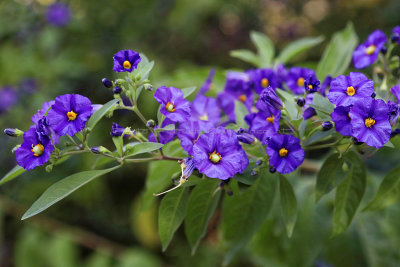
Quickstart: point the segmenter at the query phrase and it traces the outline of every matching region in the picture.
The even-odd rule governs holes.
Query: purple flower
[[[238,141],[243,143],[250,144],[254,143],[254,142],[256,139],[256,137],[247,130],[242,128],[241,128],[236,132],[238,140]]]
[[[50,100],[52,101],[45,102],[43,103],[42,108],[43,109],[38,110],[36,114],[35,114],[31,117],[31,121],[35,124],[37,124],[40,119],[42,119],[42,118],[45,114],[51,107],[55,102],[54,100]]]
[[[307,94],[305,100],[305,105],[303,107],[303,118],[307,120],[308,119],[316,115],[318,115],[317,114],[314,108],[308,105],[312,105],[313,103],[314,94]]]
[[[397,27],[394,27],[392,32],[393,34],[391,38],[392,42],[396,43],[400,45],[400,26],[395,26]]]
[[[267,87],[261,92],[260,97],[256,104],[256,108],[262,111],[266,111],[271,109],[271,108],[279,110],[283,109],[283,105],[282,101],[275,92],[273,88],[271,87]]]
[[[34,126],[32,126],[29,130],[25,132],[23,136],[24,140],[20,147],[15,151],[16,155],[17,163],[26,170],[30,170],[42,165],[48,161],[52,152],[54,148],[51,142],[49,137],[41,136],[43,137],[39,139],[38,135]]]
[[[249,74],[247,73],[233,71],[229,71],[226,76],[226,80],[225,89],[223,90],[230,92],[239,92],[243,93],[251,90],[251,82]]]
[[[179,124],[178,130],[177,133],[178,138],[181,142],[181,145],[184,150],[188,152],[189,155],[193,155],[193,147],[196,142],[197,141],[202,130],[201,127],[201,122],[198,120],[189,120],[187,121]]]
[[[71,18],[71,11],[68,5],[64,3],[57,2],[49,6],[47,10],[47,18],[48,22],[58,27],[62,27],[67,25],[70,22]]]
[[[164,144],[168,143],[174,139],[176,135],[175,128],[174,130],[170,130],[162,131],[158,133],[158,137],[159,143]],[[166,117],[162,123],[162,128],[166,127],[166,126],[171,124],[175,124],[175,122],[170,120],[167,118]],[[153,133],[150,133],[148,138],[150,142],[157,142],[155,137]],[[160,126],[156,126],[152,129],[158,129],[159,127]]]
[[[138,65],[141,61],[141,58],[138,52],[130,50],[122,50],[118,52],[113,56],[114,64],[113,70],[117,72],[131,72],[135,69],[136,69]]]
[[[400,103],[400,84],[398,85],[397,85],[393,87],[390,89],[391,93],[395,96],[398,103]]]
[[[389,110],[388,114],[389,116],[389,121],[392,127],[393,126],[396,124],[396,123],[398,119],[399,115],[399,106],[395,103],[393,101],[389,100],[387,103],[387,105]]]
[[[320,94],[325,97],[326,95],[327,88],[330,87],[330,84],[332,80],[332,77],[328,75],[325,79],[320,88],[319,91]]]
[[[316,77],[311,75],[306,79],[304,83],[305,89],[307,92],[312,93],[317,92],[319,90],[320,86],[320,82]]]
[[[121,126],[118,124],[114,122],[113,121],[112,127],[112,131],[111,129],[110,135],[114,137],[122,136],[125,130],[125,127]],[[128,138],[133,135],[137,134],[136,133],[135,131],[131,131],[131,134],[124,134],[123,138]]]
[[[210,90],[214,76],[215,76],[216,71],[213,67],[212,69],[210,69],[208,76],[206,80],[199,90],[198,94],[201,95],[203,95]]]
[[[276,68],[275,71],[278,84],[278,88],[282,88],[282,84],[286,81],[286,79],[288,72],[284,65],[281,63],[279,63]]]
[[[7,86],[6,87],[0,88],[0,113],[2,113],[8,111],[13,106],[17,103],[18,97],[17,92],[12,88],[14,87]]]
[[[58,135],[63,136],[67,134],[71,136],[84,129],[87,121],[92,113],[92,107],[91,102],[88,98],[78,94],[65,94],[67,95],[58,96],[52,106],[47,115],[47,121],[50,126]]]
[[[191,111],[192,117],[199,121],[200,125],[200,129],[207,132],[210,128],[215,127],[218,123],[220,119],[220,110],[216,99],[214,98],[207,97],[203,95],[199,95],[192,101]]]
[[[347,76],[341,75],[331,81],[330,88],[327,96],[331,103],[342,106],[348,106],[354,104],[356,101],[367,98],[370,98],[374,90],[374,82],[368,79],[364,74],[356,72],[352,72]]]
[[[349,114],[351,107],[349,106],[337,106],[334,110],[331,115],[332,120],[335,124],[336,129],[341,135],[346,136],[352,136],[352,130],[351,119],[349,115]]]
[[[300,144],[300,140],[292,135],[285,135],[279,134],[274,136],[269,140],[266,152],[269,157],[269,164],[275,168],[278,172],[282,174],[289,173],[293,171],[302,164],[304,159],[305,153]]]
[[[310,69],[306,68],[298,67],[292,67],[289,71],[286,78],[286,83],[290,90],[291,90],[296,94],[303,94],[305,91],[305,82],[310,76],[316,79],[316,76],[314,71]]]
[[[254,69],[246,71],[249,75],[256,93],[260,94],[264,89],[264,88],[271,87],[275,89],[279,87],[279,83],[275,73],[273,69],[267,68],[263,69]]]
[[[384,101],[380,99],[376,100],[372,98],[364,98],[354,104],[349,113],[351,119],[351,123],[353,131],[353,136],[360,142],[365,142],[368,146],[372,146],[379,148],[389,141],[390,138],[391,128],[389,121],[389,110],[387,105]]]
[[[372,64],[377,60],[379,52],[386,43],[387,39],[384,33],[380,30],[376,30],[370,34],[365,42],[361,44],[357,47],[353,53],[353,61],[355,69],[361,69],[366,67]]]
[[[262,144],[266,144],[267,140],[272,136],[278,133],[279,127],[279,122],[281,114],[281,110],[271,109],[251,114],[246,117],[246,121],[249,125],[250,132],[260,140]]]
[[[217,178],[223,180],[233,177],[237,173],[242,173],[248,165],[249,161],[244,151],[240,145],[236,136],[236,133],[232,130],[227,130],[221,127],[214,129],[200,136],[198,140],[193,147],[194,161],[196,168],[202,173],[211,178]]]
[[[55,133],[53,129],[49,126],[47,119],[44,115],[36,124],[36,132],[40,141],[46,140],[51,137],[55,145],[57,145],[59,142],[60,136]]]
[[[191,114],[190,102],[185,99],[184,98],[182,91],[174,87],[170,87],[162,86],[156,90],[154,96],[157,101],[161,104],[160,110],[161,114],[162,114],[172,121],[177,122],[182,122],[187,121]]]

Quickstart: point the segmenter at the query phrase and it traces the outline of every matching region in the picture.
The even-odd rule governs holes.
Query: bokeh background
[[[30,126],[30,118],[43,103],[65,93],[79,93],[87,96],[95,103],[104,103],[112,98],[112,92],[102,86],[101,79],[118,77],[112,70],[112,55],[121,49],[130,49],[143,52],[156,64],[150,77],[154,87],[164,84],[177,87],[200,86],[205,79],[211,67],[217,67],[217,79],[212,90],[222,89],[225,69],[251,67],[229,55],[229,51],[235,49],[253,49],[249,37],[250,30],[265,32],[274,42],[278,50],[290,42],[302,37],[323,35],[327,40],[298,59],[299,64],[315,65],[331,35],[352,21],[361,40],[378,27],[388,33],[393,27],[400,24],[400,0],[217,0],[73,0],[58,2],[51,0],[0,0],[0,128],[15,127],[25,130]],[[91,168],[94,156],[77,156],[48,173],[43,169],[34,170],[0,187],[0,267],[85,266],[101,267],[119,266],[220,266],[223,252],[219,244],[220,234],[216,227],[219,217],[218,211],[212,219],[207,236],[196,254],[192,256],[181,228],[166,253],[161,252],[157,231],[157,200],[150,209],[141,209],[140,198],[146,175],[146,165],[130,165],[112,174],[96,180],[40,215],[27,221],[20,221],[20,217],[33,201],[52,183],[74,172]],[[295,187],[301,207],[293,239],[286,239],[278,208],[274,210],[261,230],[251,242],[249,248],[241,253],[230,265],[235,266],[400,266],[400,207],[395,205],[385,211],[360,215],[346,233],[334,239],[329,239],[331,206],[328,200],[316,206],[310,194],[314,179],[304,175]],[[109,133],[113,120],[125,126],[140,127],[138,118],[129,113],[118,112],[112,119],[105,119],[99,127],[92,145],[104,145],[112,148]],[[12,149],[20,141],[1,134],[0,139],[0,177],[16,164]],[[156,104],[149,94],[143,95],[139,103],[146,117],[156,119]],[[390,168],[391,161],[385,161],[385,166],[375,166],[375,176],[381,177],[380,171]],[[383,151],[382,157],[390,159],[393,152]]]

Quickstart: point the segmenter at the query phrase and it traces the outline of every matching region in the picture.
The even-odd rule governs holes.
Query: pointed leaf
[[[106,115],[108,111],[109,111],[117,106],[119,101],[118,99],[113,99],[105,104],[90,117],[87,123],[87,128],[93,129],[100,119]]]
[[[386,175],[382,181],[376,194],[373,200],[366,206],[364,210],[375,210],[384,208],[392,204],[398,200],[400,195],[400,166],[393,169],[388,173]]]
[[[345,231],[350,224],[354,216],[363,196],[365,191],[366,181],[366,175],[365,164],[358,156],[355,152],[349,152],[345,157],[349,162],[351,167],[350,171],[345,179],[339,185],[336,190],[336,194],[334,206],[333,217],[333,231],[332,236],[335,236]]]
[[[128,157],[143,153],[146,153],[157,150],[164,146],[163,144],[151,142],[142,142],[144,143],[140,143],[136,144],[133,146],[126,147],[125,157]]]
[[[189,199],[188,203],[187,212],[185,220],[185,232],[192,250],[192,254],[194,254],[202,238],[205,236],[207,228],[208,223],[216,208],[220,197],[221,190],[216,191],[217,187],[218,189],[219,180],[206,178],[201,181],[193,190]]]
[[[223,214],[222,229],[224,242],[227,249],[224,261],[224,265],[228,264],[236,252],[246,245],[253,235],[261,226],[265,220],[272,206],[276,191],[278,176],[270,174],[268,170],[265,167],[261,172],[258,179],[246,190],[242,194],[238,191],[234,191],[234,195],[230,197],[225,197],[223,205]]]
[[[290,239],[291,236],[296,222],[297,216],[297,202],[295,194],[291,184],[290,183],[283,175],[279,175],[279,179],[280,183],[279,182],[280,192],[280,197],[281,209],[284,222],[285,222],[287,234]]]
[[[269,67],[271,66],[275,51],[274,46],[271,40],[264,34],[260,32],[253,31],[250,33],[250,37],[255,46],[256,46],[261,63],[259,67]]]
[[[183,88],[182,90],[184,97],[185,98],[186,98],[192,94],[196,89],[196,86],[192,86],[192,87]]]
[[[244,118],[248,113],[248,111],[246,107],[243,103],[239,101],[235,101],[235,107],[236,123],[239,127],[244,128],[248,128],[248,126],[244,119]]]
[[[22,220],[29,218],[45,210],[51,206],[69,195],[84,185],[90,182],[94,179],[100,176],[110,172],[120,167],[119,165],[112,168],[101,170],[95,170],[87,171],[76,173],[65,178],[55,183],[46,190],[33,204],[23,216]]]
[[[17,165],[7,173],[0,181],[0,185],[1,185],[16,178],[21,175],[21,174],[25,172],[25,169],[18,165]]]
[[[284,64],[288,62],[290,62],[291,59],[305,51],[306,51],[315,46],[319,44],[324,40],[324,36],[318,36],[320,37],[310,38],[303,38],[295,41],[286,46],[282,51],[276,60],[276,64],[280,63]]]
[[[170,192],[162,199],[159,210],[158,224],[159,230],[160,239],[162,244],[162,250],[165,251],[173,237],[174,234],[181,224],[185,216],[186,212],[187,201],[189,196],[189,189],[186,187],[182,188],[179,188]]]
[[[344,159],[339,157],[339,153],[334,153],[326,159],[317,175],[316,188],[316,202],[318,202],[320,198],[324,195],[328,193],[339,184],[339,183],[345,176],[344,171],[343,173],[342,167],[344,163]]]
[[[232,50],[234,51],[230,51],[230,56],[237,58],[252,65],[256,67],[259,67],[261,64],[260,59],[256,54],[251,51],[247,50]]]

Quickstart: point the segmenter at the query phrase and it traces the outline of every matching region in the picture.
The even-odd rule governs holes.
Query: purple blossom
[[[70,22],[71,18],[71,11],[70,7],[66,4],[64,3],[56,2],[48,7],[47,12],[47,18],[48,22],[58,27],[62,27],[67,25]]]
[[[111,136],[115,137],[122,136],[126,128],[114,122],[112,124],[112,128],[110,134]],[[131,136],[136,134],[136,132],[134,131],[130,131],[130,134],[124,134],[123,138],[127,138],[131,137]]]
[[[392,94],[396,97],[397,103],[400,103],[400,84],[398,85],[397,85],[391,88],[390,90]]]
[[[279,63],[276,68],[275,71],[278,84],[278,88],[282,88],[282,84],[286,81],[286,76],[287,78],[288,71],[282,63]]]
[[[285,135],[279,134],[274,136],[269,140],[266,152],[269,157],[269,164],[275,168],[278,172],[282,174],[289,173],[295,170],[299,166],[303,163],[304,159],[305,153],[300,144],[300,140],[292,135]]]
[[[395,42],[400,45],[400,26],[397,26],[393,28],[392,33],[393,33],[392,38],[392,42]]]
[[[395,103],[393,101],[389,100],[387,103],[388,108],[389,112],[388,113],[389,117],[389,121],[392,127],[393,126],[396,124],[396,123],[398,119],[399,115],[399,106]]]
[[[261,141],[264,146],[268,139],[272,136],[278,133],[279,127],[279,122],[281,114],[281,110],[271,109],[251,114],[247,116],[245,120],[249,125],[250,132],[255,136]]]
[[[243,93],[251,90],[251,80],[249,74],[247,73],[233,71],[229,71],[226,76],[226,80],[225,89],[223,90],[230,92],[239,92]]]
[[[283,105],[282,101],[276,93],[272,87],[267,87],[261,92],[260,97],[256,104],[256,108],[260,110],[261,111],[266,111],[271,109],[271,108],[279,110],[283,109]]]
[[[274,89],[278,88],[279,86],[278,78],[277,78],[275,73],[273,69],[267,68],[263,69],[254,69],[246,71],[249,75],[254,88],[256,93],[260,94],[264,89],[268,87],[272,87]]]
[[[316,77],[311,75],[305,80],[304,84],[305,90],[309,93],[313,93],[318,91],[320,87],[320,82]]]
[[[199,121],[200,127],[201,130],[206,131],[217,125],[220,119],[220,110],[216,99],[214,98],[207,97],[203,95],[198,95],[192,102],[191,110],[192,118],[193,118]]]
[[[213,67],[212,69],[210,69],[208,76],[206,80],[202,86],[200,88],[198,93],[199,95],[203,95],[210,90],[214,76],[215,76],[216,71]]]
[[[179,124],[179,125],[177,133],[178,138],[181,142],[182,147],[189,155],[193,155],[193,147],[196,141],[197,141],[202,130],[201,122],[198,120],[189,120],[187,121]]]
[[[31,117],[31,121],[35,124],[37,124],[40,119],[42,119],[42,118],[46,113],[52,106],[55,102],[54,100],[50,100],[52,101],[45,102],[43,103],[42,108],[43,109],[38,110],[36,114],[35,114]]]
[[[310,76],[316,80],[316,76],[314,71],[310,69],[306,68],[298,67],[292,67],[289,71],[286,78],[286,83],[290,90],[291,90],[296,94],[303,94],[305,91],[305,82]]]
[[[172,121],[177,122],[183,122],[189,119],[191,113],[191,109],[190,102],[185,99],[183,94],[181,90],[177,89],[178,88],[162,86],[156,90],[154,96],[157,101],[161,104],[160,110],[161,114],[162,114]]]
[[[39,139],[38,135],[34,126],[30,126],[32,127],[24,133],[23,138],[24,140],[20,147],[15,151],[16,155],[17,163],[26,170],[30,170],[42,165],[48,161],[52,152],[54,148],[51,142],[49,137],[43,136]]]
[[[337,106],[331,115],[332,120],[335,124],[336,129],[341,135],[346,136],[352,136],[352,130],[351,119],[349,115],[349,114],[351,107],[349,106]]]
[[[228,130],[221,127],[214,129],[200,136],[198,140],[193,147],[194,161],[196,168],[202,173],[211,178],[217,178],[223,180],[233,177],[237,173],[242,173],[248,165],[249,161],[244,151],[240,145],[236,136],[236,133],[232,130]]]
[[[113,70],[117,72],[131,72],[135,69],[136,69],[138,65],[141,61],[141,58],[138,52],[131,50],[122,50],[118,52],[113,56],[114,64]]]
[[[58,96],[52,106],[47,115],[47,121],[50,126],[55,132],[57,134],[61,136],[68,135],[72,136],[78,132],[84,129],[87,121],[92,113],[92,106],[91,102],[88,98],[78,94],[65,94],[67,95]]]
[[[18,99],[18,95],[14,88],[10,86],[5,86],[7,87],[0,88],[0,113],[6,112],[10,109],[17,103]]]
[[[174,139],[176,135],[175,128],[174,130],[170,130],[162,131],[158,133],[158,137],[159,143],[164,144],[168,143]],[[175,126],[175,122],[167,118],[165,118],[162,123],[162,128],[163,128],[169,125],[174,124]],[[148,138],[150,142],[157,142],[155,137],[153,133],[150,133]],[[152,129],[158,129],[159,127],[160,126],[156,126]]]
[[[360,142],[365,142],[369,146],[379,148],[389,141],[390,137],[391,130],[391,126],[389,122],[389,110],[387,105],[384,101],[380,99],[376,100],[372,98],[364,98],[354,104],[349,113],[351,119],[351,123],[353,131],[353,136]]]
[[[307,120],[308,119],[316,115],[318,115],[317,114],[314,108],[309,105],[312,105],[313,103],[314,94],[307,94],[305,100],[305,105],[303,107],[303,118]]]
[[[243,143],[250,144],[254,143],[254,142],[256,139],[256,137],[248,130],[241,128],[236,132],[238,140],[238,141]]]
[[[326,95],[327,88],[330,87],[330,84],[332,80],[332,77],[328,75],[325,79],[320,88],[319,91],[320,94],[325,97]]]
[[[353,53],[353,61],[355,69],[361,69],[366,67],[374,63],[377,59],[380,51],[387,41],[385,34],[380,30],[376,30],[370,34],[365,42],[360,44]]]
[[[330,88],[327,96],[331,103],[338,105],[345,106],[353,105],[356,101],[367,98],[370,98],[374,90],[374,82],[368,79],[364,74],[356,72],[352,72],[347,76],[341,75],[331,81]]]

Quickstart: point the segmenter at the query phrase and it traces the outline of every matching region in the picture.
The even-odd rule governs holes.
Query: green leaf
[[[244,118],[248,113],[248,111],[246,107],[243,103],[239,101],[235,101],[235,109],[236,123],[239,127],[244,128],[248,128],[248,126],[244,119]]]
[[[144,81],[144,80],[148,79],[149,75],[151,71],[154,66],[154,61],[153,61],[146,63],[141,66],[140,64],[139,64],[137,72],[136,71],[135,75],[140,75],[141,77],[140,81]]]
[[[247,50],[232,50],[234,51],[230,51],[230,56],[237,58],[245,62],[249,63],[254,66],[257,67],[261,65],[260,59],[256,54],[251,51]]]
[[[290,62],[291,59],[303,52],[308,50],[313,47],[319,44],[324,40],[324,36],[318,36],[320,37],[308,38],[303,38],[295,41],[286,46],[282,51],[276,60],[276,64],[281,63],[286,64],[284,63]]]
[[[143,153],[146,153],[157,150],[164,146],[163,144],[150,142],[142,142],[144,143],[139,143],[134,145],[134,146],[127,147],[125,154],[125,157],[128,157]]]
[[[163,128],[159,128],[155,129],[155,132],[170,131],[175,129],[175,124],[170,124],[168,125]]]
[[[324,140],[332,135],[335,131],[333,128],[327,131],[318,131],[313,134],[307,139],[305,140],[304,145],[307,146],[308,146],[317,142]]]
[[[46,190],[33,204],[23,216],[22,220],[29,218],[45,210],[51,206],[69,195],[84,185],[90,182],[94,179],[100,176],[110,172],[120,167],[119,165],[112,168],[101,170],[95,170],[87,171],[76,173],[65,178],[55,183]]]
[[[314,96],[313,100],[313,104],[309,106],[311,106],[318,111],[320,111],[329,115],[333,112],[335,107],[334,106],[326,97],[324,97],[318,93],[315,93]]]
[[[279,175],[280,201],[282,214],[284,222],[285,222],[287,234],[290,239],[291,236],[296,222],[297,216],[297,202],[295,194],[291,184],[290,183],[283,175]]]
[[[316,188],[316,202],[318,202],[320,198],[324,195],[328,193],[339,184],[341,180],[345,177],[342,167],[344,163],[344,159],[339,157],[339,153],[334,153],[326,159],[317,175]]]
[[[280,89],[276,89],[276,91],[281,98],[282,99],[283,97],[283,100],[284,106],[288,114],[287,114],[290,120],[296,120],[298,116],[298,112],[296,102],[293,95],[285,91]]]
[[[320,80],[324,80],[326,76],[336,77],[344,73],[344,71],[348,68],[352,58],[352,54],[355,48],[358,43],[358,38],[354,30],[353,24],[349,22],[344,30],[335,33],[327,48],[326,48],[320,61],[317,67],[317,76]]]
[[[16,178],[26,171],[25,169],[18,165],[17,165],[7,173],[0,181],[0,185],[4,185],[3,184]]]
[[[175,232],[181,224],[185,216],[187,203],[189,196],[189,191],[187,187],[176,189],[166,194],[166,196],[162,199],[159,210],[158,225],[160,238],[162,245],[162,250],[165,251],[172,239]]]
[[[227,265],[237,251],[241,249],[250,240],[253,235],[261,226],[265,220],[272,206],[275,196],[278,176],[270,174],[267,168],[263,168],[258,179],[246,190],[241,193],[234,191],[234,195],[230,197],[225,197],[223,205],[223,215],[222,228],[224,243],[227,249],[224,261],[224,264]]]
[[[184,97],[185,98],[186,98],[192,94],[196,89],[196,86],[192,86],[192,87],[183,88],[182,90]]]
[[[355,152],[349,152],[345,157],[346,161],[348,160],[351,166],[351,168],[347,176],[339,185],[336,190],[336,194],[334,206],[333,217],[333,230],[332,237],[337,235],[345,231],[350,224],[354,216],[364,194],[366,183],[366,172],[364,163]]]
[[[123,136],[118,136],[116,137],[112,137],[112,140],[116,148],[117,152],[119,156],[122,156],[123,152]]]
[[[194,188],[189,199],[188,203],[187,212],[185,220],[185,233],[188,239],[190,245],[192,249],[192,255],[194,254],[202,238],[205,236],[207,228],[208,223],[212,216],[217,206],[220,196],[221,190],[215,191],[218,187],[219,181],[214,179],[205,178]]]
[[[253,31],[250,33],[250,37],[252,41],[257,49],[258,53],[258,55],[260,58],[260,66],[258,67],[269,67],[272,65],[272,61],[275,53],[274,46],[271,40],[264,34],[260,32]]]
[[[87,123],[87,125],[86,127],[91,129],[92,130],[102,117],[106,115],[108,111],[109,111],[117,106],[119,101],[118,99],[113,99],[105,104],[90,117]]]
[[[375,210],[384,208],[392,204],[398,200],[400,195],[400,166],[393,169],[388,173],[386,175],[382,181],[376,194],[373,200],[365,207],[363,211],[370,210]]]

